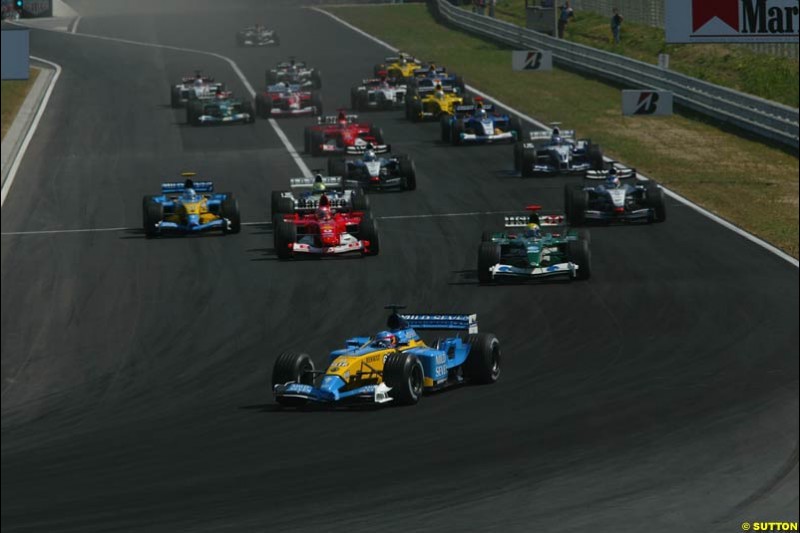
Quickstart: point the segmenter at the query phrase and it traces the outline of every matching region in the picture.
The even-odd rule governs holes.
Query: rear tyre
[[[520,171],[522,177],[532,177],[535,175],[533,170],[536,163],[536,154],[535,150],[527,150],[523,148],[521,154],[521,161],[520,163],[521,167]]]
[[[295,225],[282,219],[279,215],[273,218],[274,238],[274,245],[278,258],[282,260],[287,260],[293,258],[293,251],[288,247],[296,242],[297,237],[297,233]]]
[[[588,150],[588,155],[589,161],[593,170],[600,171],[605,170],[606,165],[603,158],[603,154],[601,149],[599,145],[594,144],[590,144]]]
[[[256,110],[258,114],[261,118],[266,119],[270,117],[271,113],[272,103],[272,99],[268,97],[263,94],[258,94],[256,100]]]
[[[578,268],[575,279],[584,280],[591,278],[591,255],[588,242],[584,240],[579,240],[577,241],[569,241],[567,244],[567,255],[569,260],[578,266]]]
[[[170,98],[171,108],[179,108],[181,105],[181,91],[179,87],[172,87],[171,90]]]
[[[236,234],[240,232],[241,228],[241,220],[238,202],[230,192],[221,204],[221,216],[229,220],[231,225],[223,227],[223,232],[226,233]]]
[[[314,88],[319,90],[322,86],[321,72],[317,70],[314,70],[311,75],[311,79],[313,87]]]
[[[404,158],[399,160],[399,172],[402,177],[403,189],[410,191],[416,189],[416,171],[414,162],[410,159]]]
[[[352,193],[351,200],[351,207],[353,211],[368,212],[370,209],[370,203],[369,199],[365,193],[360,188]]]
[[[381,128],[374,126],[370,127],[370,135],[374,138],[377,145],[381,145],[385,144],[383,132]]]
[[[391,388],[389,394],[396,402],[402,405],[414,405],[420,400],[424,389],[424,372],[422,364],[415,355],[396,352],[388,355],[384,361],[383,374],[383,380],[386,385]]]
[[[573,185],[565,188],[566,211],[569,223],[575,226],[585,224],[585,212],[588,206],[588,193],[580,186]]]
[[[368,251],[364,254],[372,256],[378,255],[380,250],[380,243],[377,223],[371,216],[362,218],[359,230],[359,239],[369,241]]]
[[[491,384],[497,381],[501,372],[501,355],[500,344],[497,338],[491,333],[477,333],[469,336],[467,341],[470,346],[470,350],[465,363],[465,368],[466,374],[470,381],[479,384]]]
[[[441,117],[440,121],[441,129],[441,141],[448,143],[451,141],[451,124],[449,116],[446,115]]]
[[[323,112],[323,106],[321,96],[319,93],[313,93],[311,97],[311,104],[314,108],[313,116],[320,116]]]
[[[662,189],[653,183],[646,186],[645,192],[646,196],[645,201],[646,206],[652,209],[654,213],[653,218],[653,222],[664,222],[666,219],[666,213],[664,193]]]
[[[252,102],[248,101],[243,101],[241,108],[242,113],[248,114],[248,118],[243,122],[246,124],[251,124],[255,123],[256,114],[254,110]]]
[[[321,147],[325,140],[324,133],[320,131],[316,131],[312,130],[310,133],[310,149],[309,151],[312,156],[318,156],[325,155]]]
[[[492,282],[493,278],[490,269],[499,263],[501,258],[500,246],[490,241],[484,241],[482,236],[482,241],[479,246],[478,255],[478,277],[479,283],[484,284]]]
[[[522,125],[520,119],[515,116],[514,117],[510,117],[509,122],[509,131],[515,134],[514,141],[513,142],[522,140]]]
[[[284,352],[276,360],[273,368],[272,379],[272,387],[292,382],[307,385],[314,385],[314,365],[309,355],[304,353],[290,352]],[[287,406],[300,406],[305,404],[307,400],[300,398],[283,398],[279,397],[275,399],[280,405]]]

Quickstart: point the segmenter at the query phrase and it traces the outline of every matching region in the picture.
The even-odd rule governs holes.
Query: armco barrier
[[[640,61],[583,45],[555,38],[503,21],[469,12],[454,6],[445,0],[430,0],[442,20],[458,28],[517,48],[551,50],[556,64],[635,88],[668,90],[673,92],[676,103],[723,122],[729,123],[762,137],[780,142],[797,150],[799,113],[797,109],[710,83]]]

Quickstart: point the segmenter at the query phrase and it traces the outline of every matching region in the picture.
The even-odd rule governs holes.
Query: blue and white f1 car
[[[586,179],[599,182],[595,184],[575,185],[565,185],[565,212],[571,224],[576,225],[592,222],[610,223],[619,222],[662,222],[666,220],[666,211],[663,189],[651,181],[640,182],[635,180],[636,170],[612,163],[610,169],[605,171],[587,171]]]
[[[433,391],[464,383],[494,383],[499,377],[501,360],[500,343],[493,334],[477,332],[477,315],[445,314],[398,314],[399,306],[386,306],[393,311],[388,319],[386,329],[372,336],[362,336],[346,339],[344,347],[330,352],[326,370],[316,371],[311,356],[301,352],[285,352],[275,361],[272,378],[272,390],[276,401],[283,406],[301,406],[310,402],[318,404],[337,404],[349,401],[380,404],[390,402],[409,405],[417,403],[425,391]],[[459,336],[440,338],[430,347],[421,339],[416,330],[463,330],[469,334],[465,337]]]
[[[186,179],[183,183],[177,182],[161,183],[161,195],[149,195],[143,197],[143,229],[147,237],[153,237],[165,234],[187,234],[218,230],[224,233],[239,233],[241,226],[238,203],[232,193],[213,193],[213,183],[209,181],[194,182],[191,178],[195,173],[182,173]]]
[[[522,127],[519,118],[504,114],[496,113],[493,105],[484,103],[479,99],[474,105],[456,105],[454,115],[443,115],[441,119],[441,140],[455,145],[477,143],[515,142],[522,138]]]
[[[589,170],[605,170],[605,165],[601,149],[589,139],[576,139],[574,130],[560,130],[556,127],[551,132],[543,131],[533,131],[528,134],[529,138],[515,144],[514,155],[515,169],[521,173],[522,177],[543,176],[562,174],[584,174]]]

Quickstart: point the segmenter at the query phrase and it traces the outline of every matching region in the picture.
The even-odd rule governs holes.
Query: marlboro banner
[[[777,43],[798,42],[798,32],[800,28],[798,0],[665,0],[665,30],[667,43],[696,43],[727,42],[744,43],[773,42]]]

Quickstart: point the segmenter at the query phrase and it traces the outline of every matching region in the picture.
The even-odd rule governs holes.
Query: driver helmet
[[[327,221],[332,218],[331,209],[327,205],[319,207],[316,211],[316,215],[319,221]]]
[[[606,179],[606,186],[609,188],[615,188],[619,187],[620,183],[619,177],[615,168],[611,167],[608,171]]]
[[[341,124],[346,124],[347,122],[347,118],[346,114],[342,111],[340,111],[337,117],[337,122],[339,122]]]
[[[560,137],[560,132],[559,128],[554,128],[552,132],[551,138],[551,142],[555,144],[560,144],[563,140],[561,136]]]
[[[323,181],[321,174],[316,174],[314,180],[312,187],[312,191],[315,193],[321,193],[326,190],[326,186]]]
[[[479,119],[486,119],[488,115],[487,111],[482,107],[478,107],[476,114]]]
[[[527,225],[527,230],[526,232],[528,236],[539,237],[541,236],[541,232],[539,224],[533,222],[529,222]]]
[[[375,338],[375,344],[380,347],[385,348],[391,348],[397,346],[397,336],[389,331],[382,331],[377,334]]]
[[[184,198],[191,201],[195,200],[197,196],[196,190],[194,188],[190,187],[184,190]]]
[[[203,80],[201,76],[201,75],[198,74],[193,83],[195,87],[201,87],[203,84]]]
[[[374,150],[370,148],[366,150],[364,157],[364,161],[368,162],[372,162],[376,160],[376,155]]]
[[[437,84],[435,88],[435,97],[439,99],[445,98],[444,97],[444,91],[441,85],[442,84]]]

